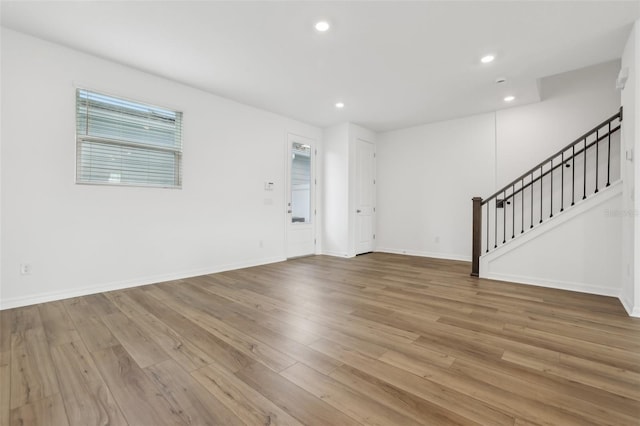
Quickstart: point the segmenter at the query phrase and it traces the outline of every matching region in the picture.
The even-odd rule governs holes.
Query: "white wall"
[[[378,250],[446,258],[471,260],[471,197],[476,196],[487,197],[497,189],[617,112],[620,105],[620,95],[614,85],[620,62],[615,61],[588,68],[545,78],[541,81],[543,97],[542,102],[502,110],[492,114],[485,114],[378,134]]]
[[[616,113],[620,106],[620,94],[615,88],[615,80],[620,69],[620,61],[616,60],[590,67],[547,77],[541,80],[542,102],[497,111],[497,189],[505,185],[568,144],[598,124]]]
[[[634,207],[634,166],[632,162],[626,160],[625,153],[633,150],[635,143],[635,96],[636,86],[635,45],[636,37],[634,28],[631,33],[623,52],[621,67],[628,70],[629,77],[624,88],[621,93],[621,102],[623,107],[624,125],[622,130],[621,169],[623,180],[622,211],[631,211]],[[633,216],[626,215],[622,217],[622,228],[623,232],[621,269],[622,281],[621,299],[627,310],[632,311],[634,306],[634,224],[635,220]]]
[[[636,21],[623,52],[621,68],[628,70],[628,79],[621,95],[624,118],[622,137],[621,169],[623,176],[623,190],[621,212],[623,222],[622,227],[623,238],[622,245],[622,263],[621,267],[622,283],[621,299],[628,312],[635,316],[640,316],[640,273],[640,262],[637,255],[640,251],[640,191],[636,182],[636,176],[640,176],[640,162],[636,159],[640,150],[640,121],[637,106],[640,102],[640,87],[638,73],[640,66],[640,21]],[[631,152],[633,156],[632,162],[626,159],[625,152]]]
[[[638,74],[640,71],[640,18],[634,23],[635,49],[635,62],[634,69],[635,99],[633,113],[629,118],[634,120],[634,135],[635,143],[633,151],[634,175],[634,207],[632,211],[634,219],[634,253],[640,253],[640,187],[637,183],[640,175],[640,162],[637,157],[640,152],[640,114],[638,111],[638,105],[640,105],[640,77]],[[633,309],[630,315],[640,317],[640,256],[634,255],[634,300]]]
[[[94,292],[285,259],[285,166],[287,133],[295,133],[321,142],[322,130],[283,117],[237,103],[155,76],[8,30],[2,29],[1,178],[2,233],[1,242],[1,304],[4,308]],[[75,156],[75,83],[95,90],[180,110],[184,112],[184,135],[183,190],[79,185],[74,184]],[[20,275],[20,263],[31,263],[32,275]],[[275,182],[275,191],[264,191],[264,181]]]
[[[476,116],[436,123],[385,133],[378,135],[377,153],[378,199],[378,227],[377,250],[382,251],[454,259],[471,260],[471,200],[473,196],[488,194],[493,190],[495,165],[494,114],[484,114]]]
[[[563,214],[546,221],[485,255],[480,258],[480,273],[482,278],[489,278],[610,296],[619,296],[621,289],[621,263],[622,241],[620,208],[622,204],[622,182],[617,182],[596,197],[592,197],[578,203]]]
[[[323,253],[336,256],[349,256],[349,222],[348,218],[349,206],[349,193],[348,189],[349,175],[349,122],[323,130],[323,137],[323,172],[324,180],[322,201],[324,222],[323,233]]]
[[[637,183],[637,177],[640,176],[640,161],[638,161],[637,156],[640,151],[640,113],[637,108],[640,103],[640,18],[634,23],[635,51],[634,77],[635,93],[635,98],[633,110],[629,118],[634,120],[633,131],[635,142],[633,152],[634,176],[634,207],[632,211],[634,220],[634,253],[640,253],[640,187]],[[635,271],[640,271],[640,256],[634,255],[634,305],[631,313],[633,316],[640,317],[640,273],[635,273]]]

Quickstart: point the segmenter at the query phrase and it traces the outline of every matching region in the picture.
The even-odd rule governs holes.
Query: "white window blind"
[[[149,186],[181,188],[182,148],[182,113],[89,91],[79,88],[76,93],[77,164],[76,183]]]

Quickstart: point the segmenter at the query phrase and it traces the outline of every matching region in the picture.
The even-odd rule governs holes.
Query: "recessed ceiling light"
[[[315,29],[320,32],[325,32],[330,29],[330,24],[326,21],[320,21],[315,24]]]
[[[342,102],[337,102],[335,105],[335,107],[340,109],[343,108],[344,108],[345,104]]]
[[[510,102],[514,100],[515,100],[515,96],[509,95],[510,96],[506,96],[504,99],[505,102]]]
[[[494,61],[495,57],[494,55],[487,55],[483,57],[482,56],[481,61],[482,63],[487,64],[493,61]]]

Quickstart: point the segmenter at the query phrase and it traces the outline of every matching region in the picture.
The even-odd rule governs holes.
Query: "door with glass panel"
[[[314,254],[316,241],[315,230],[315,192],[316,187],[315,170],[315,162],[316,152],[313,140],[295,135],[289,135],[288,139],[287,172],[287,203],[286,207],[287,233],[287,257],[290,258]]]

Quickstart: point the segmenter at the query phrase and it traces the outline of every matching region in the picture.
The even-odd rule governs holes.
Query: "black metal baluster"
[[[550,168],[550,218],[554,217],[553,216],[553,158],[551,159]]]
[[[599,143],[598,138],[599,140],[598,133],[598,129],[596,129],[596,140],[595,144],[596,148],[596,158],[595,179],[595,192],[593,193],[598,193],[599,189],[598,188],[598,173],[599,153]]]
[[[565,168],[564,159],[564,150],[561,154],[561,207],[560,211],[561,213],[564,209],[563,210],[564,204],[564,166]]]
[[[503,245],[506,241],[506,193],[506,188],[503,192],[503,199],[502,203],[503,211]]]
[[[515,236],[515,182],[512,186],[512,203],[511,201],[512,207],[512,240]]]
[[[494,207],[495,213],[494,217],[495,221],[494,232],[494,248],[497,248],[497,204],[497,198],[494,198]]]
[[[521,181],[521,233],[525,232],[524,231],[524,177]]]
[[[611,122],[609,122],[608,125],[608,148],[607,169],[607,182],[606,187],[610,186],[610,163],[611,155],[610,157],[611,151]]]
[[[587,146],[587,139],[585,136],[584,143],[584,148],[583,153],[584,159],[583,164],[583,176],[584,174],[583,183],[583,200],[586,199],[586,166]]]
[[[539,223],[542,223],[543,219],[543,171],[543,167],[541,164],[540,171],[541,174],[540,179],[540,193],[541,191],[540,198],[540,219]]]
[[[487,227],[486,232],[487,238],[486,249],[487,254],[489,250],[489,232],[490,228],[489,221],[489,212],[490,214],[489,206],[489,202],[487,202],[487,215],[486,213],[487,219]]]
[[[575,145],[573,145],[572,148],[572,201],[571,205],[572,207],[575,203]]]
[[[530,190],[531,196],[531,207],[530,205],[531,211],[531,215],[530,219],[531,219],[530,229],[533,228],[533,217],[534,201],[534,197],[533,193],[534,185],[533,187],[534,182],[533,175],[533,171],[531,174]]]

